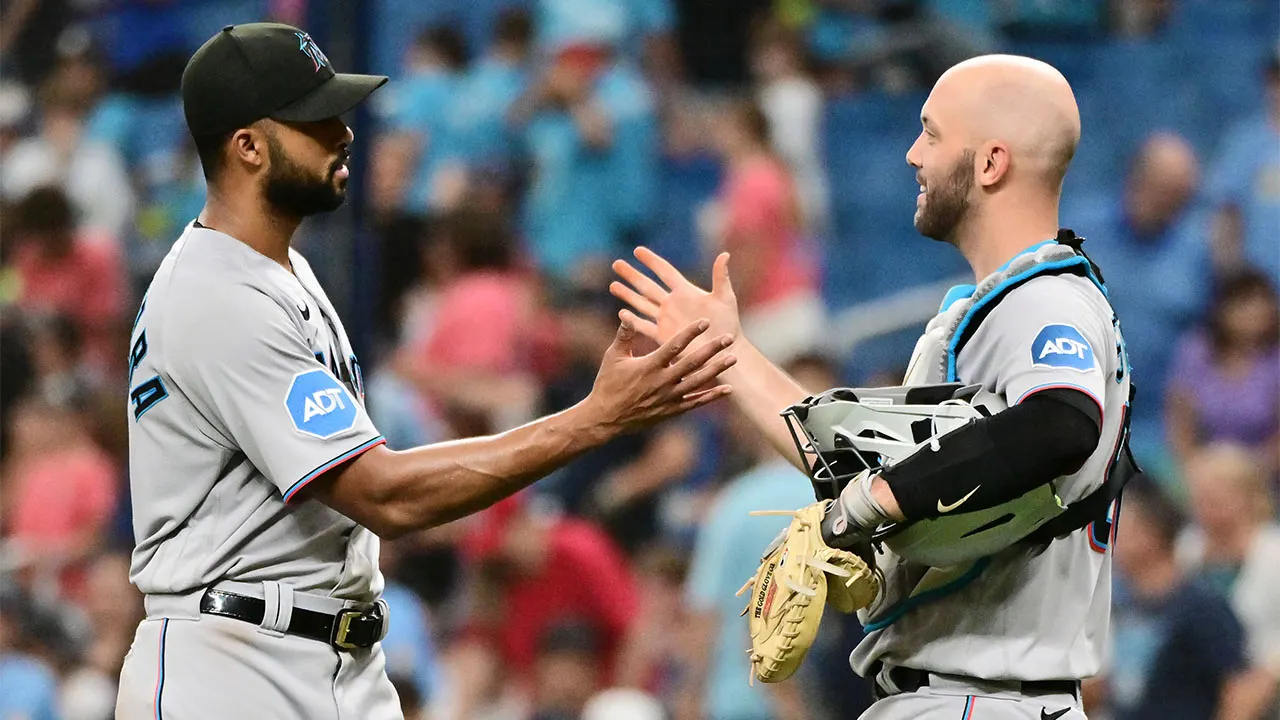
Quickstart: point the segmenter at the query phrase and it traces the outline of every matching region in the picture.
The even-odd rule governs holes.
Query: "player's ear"
[[[266,164],[267,156],[267,146],[265,134],[262,128],[256,125],[239,129],[232,134],[231,143],[231,152],[241,162],[249,166],[260,167]]]
[[[999,183],[1007,174],[1010,164],[1010,156],[1008,146],[1001,141],[990,141],[982,145],[976,154],[975,161],[975,170],[978,183],[984,187],[991,187]]]

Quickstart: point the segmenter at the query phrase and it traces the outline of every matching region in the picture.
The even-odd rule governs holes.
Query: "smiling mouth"
[[[350,172],[348,164],[350,157],[349,155],[344,155],[331,166],[330,174],[333,179],[345,179],[349,177]]]

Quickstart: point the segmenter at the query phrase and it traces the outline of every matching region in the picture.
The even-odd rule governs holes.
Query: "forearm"
[[[762,433],[779,453],[802,471],[804,466],[786,421],[780,415],[782,411],[806,398],[811,394],[780,368],[770,361],[746,339],[739,339],[735,344],[736,365],[721,376],[721,380],[733,387],[732,397],[735,404]]]
[[[452,441],[401,451],[376,448],[341,470],[332,484],[323,484],[316,490],[321,499],[383,536],[391,537],[448,523],[484,508],[520,490],[589,449],[602,444],[620,433],[620,429],[601,421],[586,400],[562,412],[539,419],[500,434]]]
[[[1239,209],[1232,204],[1220,209],[1213,218],[1210,231],[1210,245],[1212,260],[1218,272],[1225,272],[1238,268],[1242,262],[1242,224]]]
[[[611,474],[607,483],[600,486],[604,505],[610,507],[625,503],[635,498],[648,496],[687,474],[696,462],[697,442],[689,431],[679,426],[668,426],[658,432],[638,458]]]
[[[1275,697],[1276,679],[1262,669],[1255,669],[1238,674],[1227,681],[1222,690],[1214,720],[1261,720]]]
[[[1185,463],[1194,451],[1197,444],[1195,411],[1194,404],[1181,391],[1173,390],[1169,394],[1166,404],[1166,434],[1170,450],[1181,463]]]
[[[683,646],[686,648],[679,691],[681,695],[701,701],[705,694],[706,683],[710,672],[711,654],[715,644],[715,637],[720,621],[719,616],[713,611],[692,611],[687,621],[683,634],[687,641]]]

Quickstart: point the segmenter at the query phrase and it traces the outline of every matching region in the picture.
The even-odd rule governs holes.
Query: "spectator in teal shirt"
[[[519,147],[519,139],[508,117],[512,106],[528,85],[528,60],[532,39],[532,28],[528,13],[520,8],[504,10],[497,18],[492,45],[486,55],[466,72],[450,105],[447,117],[448,132],[455,141],[450,149],[452,156],[441,160],[447,165],[459,166],[466,171],[484,170],[507,173]]]
[[[432,28],[423,32],[410,52],[405,75],[387,86],[388,93],[375,101],[374,110],[383,127],[383,133],[376,144],[371,182],[374,205],[381,212],[397,210],[419,217],[430,216],[435,209],[436,182],[442,159],[456,154],[456,138],[446,122],[446,113],[457,93],[467,55],[460,34],[448,28]]]
[[[674,12],[671,0],[537,0],[538,43],[541,50],[553,53],[568,46],[584,43],[607,45],[618,48],[627,58],[638,59],[660,38],[667,36],[674,26]]]
[[[614,59],[610,50],[598,45],[572,45],[559,51],[538,85],[518,105],[515,116],[526,120],[525,139],[532,166],[529,191],[523,213],[528,249],[538,268],[559,281],[590,282],[591,273],[605,270],[610,260],[640,238],[652,206],[658,159],[656,118],[651,94],[641,75],[624,61]]]

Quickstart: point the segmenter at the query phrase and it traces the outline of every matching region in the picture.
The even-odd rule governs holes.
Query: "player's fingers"
[[[670,293],[655,281],[626,261],[620,259],[613,262],[612,268],[618,276],[643,296],[655,303],[661,303]]]
[[[644,246],[639,246],[634,251],[635,257],[648,268],[669,288],[673,289],[682,284],[688,284],[687,279],[672,265],[668,261]]]
[[[659,366],[665,368],[677,359],[692,342],[697,337],[706,331],[710,325],[709,321],[705,319],[700,319],[688,325],[677,333],[652,354]]]
[[[631,315],[631,322],[637,333],[657,343],[661,342],[658,336],[658,329],[656,324],[648,319],[633,315]],[[629,311],[624,310],[619,313],[620,318],[623,313]]]
[[[670,372],[677,379],[687,377],[712,361],[717,354],[729,347],[732,343],[732,337],[728,334],[712,339],[689,351],[680,358],[673,360]]]
[[[733,388],[728,385],[718,385],[709,389],[698,392],[683,400],[676,407],[677,409],[676,414],[687,412],[696,408],[718,400],[731,394]]]
[[[619,314],[620,324],[610,351],[624,357],[630,357],[632,344],[636,335],[636,316],[627,310],[622,310]]]
[[[728,265],[730,257],[729,253],[725,252],[719,255],[714,262],[713,266],[712,281],[712,293],[717,296],[722,298],[733,295],[733,291],[729,273]]]
[[[675,393],[683,397],[694,394],[710,386],[714,385],[718,376],[736,364],[737,360],[733,354],[726,354],[714,358],[694,372],[682,378],[675,387]]]
[[[609,289],[612,295],[631,306],[636,311],[650,317],[657,317],[659,309],[658,305],[626,285],[617,281],[610,283]]]

